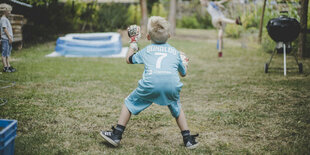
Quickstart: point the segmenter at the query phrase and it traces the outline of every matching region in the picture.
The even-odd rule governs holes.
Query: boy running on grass
[[[10,22],[7,17],[9,16],[12,10],[12,8],[10,5],[3,3],[1,4],[0,5],[0,15],[2,16],[0,21],[1,37],[1,41],[2,49],[1,47],[2,53],[2,59],[3,67],[3,72],[14,72],[17,70],[11,66],[9,62],[9,57],[11,53],[12,48],[13,36],[12,26],[11,26]]]
[[[223,39],[223,37],[226,23],[227,24],[233,24],[242,25],[240,18],[239,16],[236,20],[229,19],[225,17],[221,10],[221,8],[225,8],[224,7],[222,4],[229,0],[224,0],[213,2],[209,2],[209,0],[200,0],[202,6],[207,8],[208,13],[211,15],[212,21],[212,25],[216,28],[218,29],[218,40],[217,45],[218,53],[218,57],[222,57]]]
[[[183,85],[180,81],[179,74],[183,77],[187,75],[186,74],[188,59],[177,50],[166,42],[170,36],[169,31],[169,24],[163,17],[154,16],[149,19],[147,27],[147,39],[152,41],[152,43],[143,49],[136,53],[135,53],[138,49],[137,42],[140,36],[138,33],[132,37],[129,49],[126,58],[126,62],[129,64],[144,64],[145,68],[142,79],[138,83],[138,87],[125,99],[125,103],[122,108],[116,128],[112,127],[112,131],[101,131],[100,134],[103,138],[116,147],[120,144],[125,127],[129,120],[132,114],[136,115],[151,105],[153,102],[160,105],[168,106],[172,116],[176,118],[176,121],[181,132],[185,146],[190,149],[195,148],[198,144],[195,139],[196,135],[191,135],[180,103],[180,92]],[[131,37],[132,32],[140,31],[138,26],[130,26],[128,29],[128,33]]]

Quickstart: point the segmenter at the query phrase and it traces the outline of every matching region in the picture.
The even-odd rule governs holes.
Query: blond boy
[[[13,36],[12,26],[11,26],[10,22],[7,17],[9,16],[12,10],[12,8],[10,5],[3,3],[1,4],[0,5],[0,9],[1,21],[0,19],[1,39],[2,60],[3,66],[3,72],[14,72],[17,70],[11,66],[9,62],[9,58],[11,53],[12,48]]]
[[[136,41],[139,39],[139,34],[131,38],[132,41],[129,48],[126,58],[126,62],[129,64],[144,64],[145,68],[142,79],[138,83],[138,87],[125,99],[125,103],[122,108],[120,116],[116,128],[112,127],[112,131],[101,131],[100,134],[103,138],[113,145],[118,146],[122,138],[122,135],[129,120],[132,114],[136,115],[148,107],[153,103],[155,103],[159,105],[168,106],[172,116],[176,118],[176,121],[183,137],[183,141],[186,147],[190,149],[195,148],[198,144],[195,139],[196,135],[191,135],[180,103],[180,92],[183,85],[180,81],[179,74],[183,77],[186,76],[187,64],[188,59],[183,58],[184,64],[182,61],[180,52],[166,42],[170,36],[169,31],[169,24],[163,17],[154,16],[149,19],[147,27],[147,39],[152,41],[152,43],[143,49],[136,53],[137,47]],[[131,31],[131,27],[129,27],[129,31]]]

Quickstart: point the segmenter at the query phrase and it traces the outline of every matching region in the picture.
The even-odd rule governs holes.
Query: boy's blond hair
[[[147,32],[150,36],[152,41],[155,43],[159,44],[164,43],[168,40],[170,34],[169,33],[169,25],[168,21],[166,21],[163,17],[157,16],[153,16],[149,18],[147,28]]]
[[[1,3],[0,6],[0,12],[2,13],[6,11],[12,11],[12,6],[5,3]]]

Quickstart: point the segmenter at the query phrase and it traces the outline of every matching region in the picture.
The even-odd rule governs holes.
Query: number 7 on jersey
[[[156,64],[156,68],[159,69],[161,68],[161,63],[163,59],[167,56],[167,53],[155,53],[155,55],[160,55],[157,60]]]

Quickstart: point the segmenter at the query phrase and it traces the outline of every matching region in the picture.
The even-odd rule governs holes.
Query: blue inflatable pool
[[[102,57],[110,55],[117,54],[121,53],[122,49],[121,35],[118,33],[111,32],[107,33],[80,33],[68,34],[63,37],[59,37],[56,42],[56,44],[55,51],[61,55],[66,56],[87,57],[98,57],[102,56]]]

